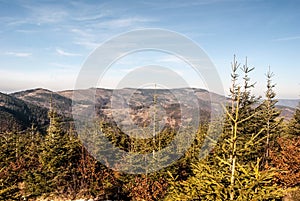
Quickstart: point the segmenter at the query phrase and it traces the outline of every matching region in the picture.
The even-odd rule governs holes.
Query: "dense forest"
[[[251,74],[254,69],[248,66],[247,62],[242,66],[234,59],[232,63],[230,94],[224,107],[225,115],[219,118],[225,119],[221,135],[217,138],[207,136],[209,116],[201,121],[194,140],[189,148],[182,157],[171,165],[158,171],[141,174],[128,174],[116,171],[111,167],[96,160],[77,137],[79,135],[72,124],[65,125],[63,118],[54,106],[48,111],[49,125],[47,129],[38,129],[34,126],[24,130],[13,129],[5,131],[1,128],[0,139],[0,200],[36,200],[47,199],[68,200],[83,199],[106,200],[212,200],[216,201],[237,200],[243,201],[276,200],[300,200],[300,104],[291,119],[285,120],[280,115],[280,111],[276,106],[276,87],[272,80],[274,75],[270,70],[266,73],[265,97],[256,97],[252,92],[253,87],[264,87],[255,85],[251,78]],[[113,124],[101,120],[95,121],[94,130],[81,131],[95,143],[97,139],[97,130],[101,129],[110,142],[126,152],[142,153],[153,153],[167,146],[176,134],[176,128],[166,128],[153,138],[145,139],[131,138]],[[214,146],[203,158],[203,146]],[[101,148],[105,147],[99,139],[98,144]],[[218,121],[214,124],[218,128]]]

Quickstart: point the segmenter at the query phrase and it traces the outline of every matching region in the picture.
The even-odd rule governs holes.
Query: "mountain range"
[[[191,106],[197,102],[199,106],[200,120],[208,116],[212,108],[214,109],[214,101],[225,100],[227,98],[203,89],[187,88],[173,89],[169,90],[165,89],[138,89],[128,88],[115,90],[98,88],[78,90],[68,90],[56,92],[41,88],[37,88],[8,94],[0,93],[0,132],[15,130],[25,130],[33,125],[44,131],[49,123],[47,113],[50,107],[53,107],[64,119],[67,122],[72,120],[72,112],[79,113],[73,110],[83,111],[87,108],[95,109],[98,117],[108,120],[116,120],[123,125],[128,125],[131,121],[138,125],[144,125],[149,123],[151,114],[154,109],[157,113],[157,117],[164,116],[165,118],[159,120],[166,124],[176,126],[177,122],[173,120],[183,117],[185,118],[195,112]],[[300,99],[278,99],[277,107],[282,111],[281,116],[287,119],[291,118]],[[181,107],[185,107],[185,114],[181,112]],[[156,100],[157,104],[154,104]]]

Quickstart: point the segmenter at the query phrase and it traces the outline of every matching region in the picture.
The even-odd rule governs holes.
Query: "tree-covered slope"
[[[58,112],[66,116],[69,116],[71,112],[72,100],[69,98],[61,95],[55,92],[50,91],[50,90],[39,88],[35,89],[32,89],[18,92],[11,94],[13,96],[17,98],[30,103],[38,106],[41,107],[49,109],[50,107],[50,102],[54,108],[55,107]]]
[[[24,101],[17,98],[13,96],[1,93],[0,94],[0,132],[15,130],[24,130],[34,125],[42,129],[44,126],[48,124],[47,115],[47,109],[38,106]]]

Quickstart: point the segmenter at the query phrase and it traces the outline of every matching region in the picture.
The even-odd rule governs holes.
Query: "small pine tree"
[[[288,131],[289,134],[293,136],[300,136],[300,102],[298,106],[299,107],[297,107],[293,117],[290,121]]]
[[[263,128],[262,134],[266,139],[264,142],[264,146],[261,148],[263,148],[259,154],[260,157],[262,157],[262,165],[268,165],[269,155],[270,149],[274,147],[276,143],[276,140],[280,135],[282,131],[282,126],[283,118],[280,118],[280,110],[275,107],[275,106],[278,101],[274,98],[276,97],[276,93],[274,91],[275,84],[272,83],[272,78],[274,77],[274,73],[270,71],[270,67],[266,75],[267,81],[267,89],[265,93],[265,99],[258,107],[259,112],[258,115],[258,121],[259,125]]]

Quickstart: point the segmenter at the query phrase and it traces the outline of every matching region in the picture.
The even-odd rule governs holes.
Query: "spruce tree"
[[[300,136],[300,102],[298,106],[299,107],[297,107],[293,117],[290,121],[288,128],[288,133],[293,136]]]
[[[283,191],[275,185],[273,179],[276,172],[274,169],[260,171],[261,159],[257,153],[257,149],[262,146],[262,142],[266,139],[261,135],[265,128],[256,123],[258,113],[254,105],[256,98],[250,94],[249,87],[253,86],[248,84],[249,80],[248,73],[252,70],[247,68],[247,62],[244,66],[243,70],[245,74],[244,79],[244,86],[242,87],[236,84],[237,76],[238,63],[234,60],[232,77],[231,98],[231,105],[225,108],[226,114],[226,121],[224,130],[213,152],[200,161],[194,164],[193,175],[185,181],[179,181],[176,176],[171,175],[171,183],[170,192],[165,200],[242,200],[273,200],[278,199],[283,196]]]
[[[0,134],[0,190],[0,200],[16,200],[21,198],[20,190],[19,186],[20,178],[19,174],[21,170],[22,167],[20,167],[19,161],[17,157],[19,156],[19,147],[18,138],[19,138],[18,134],[14,132],[9,132],[11,133],[4,133]]]
[[[36,138],[31,138],[31,131],[16,132],[2,133],[0,135],[0,196],[0,200],[17,200],[22,198],[20,197],[26,198],[26,185],[25,185],[27,173],[31,171],[31,169],[34,165],[34,159],[30,157],[31,151],[33,151],[28,148],[33,145]]]
[[[28,199],[32,198],[36,196],[33,192],[35,192],[35,182],[36,182],[35,178],[35,174],[39,168],[40,167],[39,158],[40,150],[40,146],[42,143],[42,136],[36,129],[33,125],[32,125],[31,129],[27,132],[28,141],[27,145],[25,149],[26,150],[24,158],[25,158],[27,168],[25,173],[23,177],[24,183],[24,198]]]
[[[55,196],[59,194],[61,196],[71,196],[77,193],[73,192],[77,190],[74,186],[78,177],[76,170],[78,164],[81,148],[78,140],[70,134],[67,133],[62,127],[61,117],[57,113],[51,106],[48,115],[50,120],[50,124],[47,130],[47,133],[39,147],[38,161],[39,165],[37,169],[32,171],[27,183],[28,189],[28,193],[32,196]]]
[[[264,129],[261,136],[265,136],[264,146],[259,156],[262,157],[262,165],[268,165],[269,155],[270,149],[274,147],[276,143],[276,140],[280,135],[282,131],[282,126],[283,118],[280,118],[280,110],[275,107],[275,106],[278,101],[275,99],[276,95],[274,89],[276,85],[272,83],[272,78],[274,77],[274,73],[270,71],[270,67],[266,75],[267,80],[267,84],[266,86],[267,88],[265,92],[265,98],[263,102],[258,106],[259,112],[258,117],[259,121],[258,122]]]

